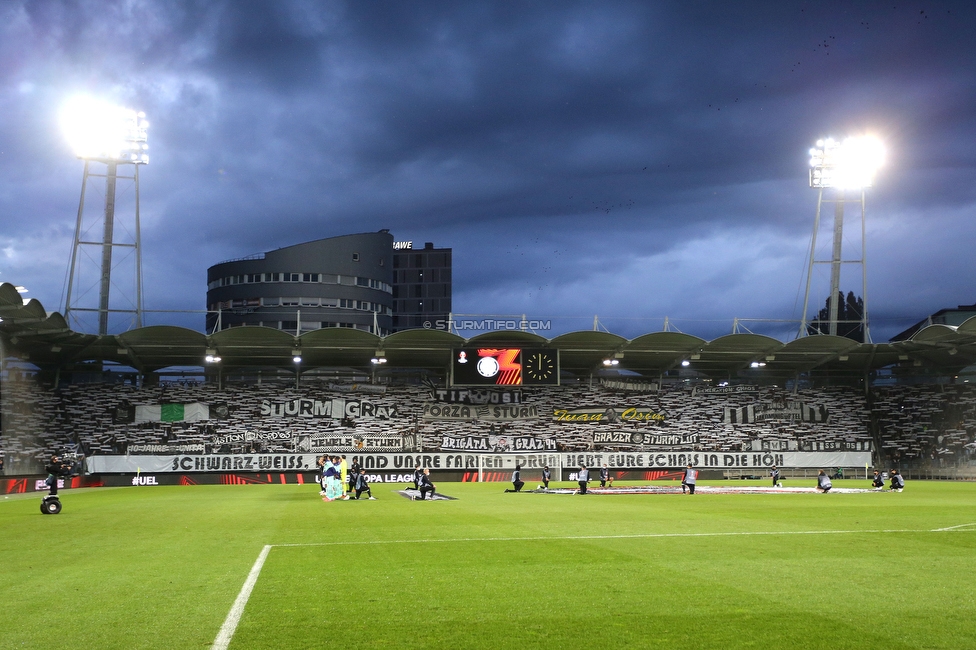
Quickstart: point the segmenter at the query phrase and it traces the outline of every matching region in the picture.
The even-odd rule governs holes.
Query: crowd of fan
[[[943,468],[974,464],[976,458],[976,389],[966,384],[951,385],[924,385],[877,388],[872,391],[870,404],[872,420],[880,433],[880,456],[883,464],[919,468]]]
[[[56,389],[43,388],[29,378],[3,383],[4,428],[0,437],[0,457],[6,456],[8,472],[18,459],[41,461],[55,452],[70,451],[87,454],[127,454],[131,445],[163,445],[216,453],[294,451],[301,436],[339,435],[409,437],[422,450],[437,451],[446,437],[491,436],[493,440],[525,436],[552,440],[559,451],[594,449],[594,434],[628,431],[691,437],[690,448],[718,451],[806,451],[867,450],[878,444],[885,463],[954,463],[971,460],[976,429],[976,391],[966,386],[905,386],[875,389],[868,398],[854,388],[834,387],[790,391],[772,386],[732,392],[701,391],[685,384],[666,385],[655,392],[626,392],[588,383],[520,389],[523,404],[536,407],[539,417],[531,420],[483,421],[424,421],[422,407],[433,399],[429,387],[417,385],[390,386],[384,394],[337,392],[326,384],[309,383],[298,388],[286,382],[265,381],[261,384],[163,383],[142,389],[129,384],[68,384]],[[278,418],[261,415],[263,401],[278,403],[300,398],[327,400],[337,397],[363,400],[396,409],[394,418],[343,420],[298,417]],[[116,416],[120,406],[196,402],[226,405],[225,417],[192,422],[123,422]],[[790,403],[816,407],[826,414],[826,421],[768,420],[741,423],[728,421],[727,411],[755,405]],[[629,407],[661,413],[664,418],[653,423],[621,421],[592,423],[558,422],[551,415],[555,409],[613,409],[618,413]],[[603,450],[640,450],[640,445],[600,446]],[[240,441],[233,444],[215,445],[215,438],[230,436]]]

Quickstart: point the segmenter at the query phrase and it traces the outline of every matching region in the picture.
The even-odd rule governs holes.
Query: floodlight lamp
[[[872,135],[845,138],[842,143],[830,138],[817,141],[816,147],[810,150],[810,187],[817,188],[860,189],[872,186],[877,170],[885,163],[885,150],[880,140]]]
[[[294,363],[299,364],[302,362],[302,357],[299,355],[295,355],[292,360],[293,360]]]
[[[149,124],[144,118],[146,114],[86,96],[75,96],[66,103],[61,114],[62,128],[76,156],[82,159],[108,162],[134,164],[148,164],[147,131]]]
[[[681,363],[682,367],[686,367],[690,366],[690,361],[688,360],[683,360]]]
[[[387,359],[383,357],[375,357],[371,359],[371,363],[375,365],[383,364],[387,363]]]
[[[607,358],[609,359],[604,359],[602,363],[603,363],[604,366],[614,366],[619,365],[619,360],[617,359],[613,359]]]

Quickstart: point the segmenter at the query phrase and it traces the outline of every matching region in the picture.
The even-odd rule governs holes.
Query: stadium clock
[[[523,350],[522,354],[523,374],[523,384],[558,384],[558,372],[557,351],[545,349]]]

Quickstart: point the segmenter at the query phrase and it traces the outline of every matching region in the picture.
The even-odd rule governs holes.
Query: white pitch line
[[[857,530],[782,531],[723,532],[701,533],[671,533],[612,535],[548,536],[464,538],[396,540],[349,541],[307,543],[286,543],[274,544],[275,547],[298,547],[343,546],[402,544],[435,543],[478,542],[543,541],[576,540],[650,539],[655,538],[679,538],[745,536],[811,535],[854,534],[899,533],[920,532],[937,532],[930,530],[906,529],[861,529]]]
[[[955,526],[947,527],[943,528],[933,529],[932,532],[944,532],[969,527],[976,526],[976,523],[969,523],[967,524],[963,524]]]
[[[265,545],[260,553],[224,622],[212,646],[212,650],[226,650],[236,630],[238,624],[267,557],[273,545]]]

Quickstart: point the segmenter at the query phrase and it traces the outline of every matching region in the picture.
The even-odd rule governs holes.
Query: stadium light
[[[371,359],[371,363],[375,365],[387,363],[387,359],[384,357],[375,357]]]
[[[885,149],[880,139],[872,135],[851,136],[841,141],[830,138],[818,140],[815,147],[810,149],[810,162],[809,181],[810,187],[819,190],[819,194],[807,273],[807,285],[804,300],[799,336],[811,334],[813,329],[820,333],[821,327],[811,328],[808,313],[811,283],[815,264],[828,261],[816,259],[816,242],[821,221],[821,213],[825,190],[832,196],[825,201],[833,204],[834,212],[833,237],[828,303],[827,334],[832,335],[844,334],[838,327],[841,306],[838,294],[840,290],[841,268],[843,264],[860,264],[862,277],[862,305],[860,319],[860,341],[870,343],[867,293],[865,209],[865,189],[872,186],[878,169],[885,164]],[[845,203],[856,203],[860,209],[861,233],[861,254],[859,259],[842,259]]]
[[[301,349],[299,348],[294,348],[292,351],[293,358],[292,359],[295,364],[299,364],[302,362]]]
[[[135,317],[135,327],[142,327],[142,280],[140,220],[139,207],[139,166],[149,163],[147,136],[148,124],[145,113],[84,95],[79,95],[71,98],[63,105],[60,116],[61,127],[75,155],[85,162],[74,244],[70,261],[64,315],[69,324],[72,311],[96,311],[98,315],[98,334],[108,334],[110,290],[112,286],[113,246],[130,244],[116,241],[114,237],[116,194],[116,185],[119,178],[133,181],[135,205],[134,222],[130,231],[134,236],[135,295],[135,309],[110,310],[117,312],[132,312]],[[106,164],[102,242],[96,242],[82,236],[86,189],[91,175],[89,166],[93,163]],[[77,305],[78,297],[73,301],[73,283],[83,275],[78,267],[80,246],[101,246],[101,274],[97,310]],[[134,168],[131,176],[118,174],[118,166],[131,164]]]
[[[619,365],[619,360],[617,359],[604,359],[602,363],[603,363],[603,365],[608,367],[613,366]]]
[[[690,366],[690,361],[688,360],[683,360],[681,363],[682,367],[686,367]]]
[[[217,353],[216,349],[207,349],[205,359],[206,363],[218,363],[221,361],[221,357]]]
[[[147,130],[149,126],[144,112],[118,106],[88,96],[81,95],[72,98],[65,104],[61,114],[61,124],[67,139],[77,157],[83,159],[117,163],[148,164]]]
[[[818,140],[815,147],[810,149],[810,187],[817,188],[858,189],[872,187],[877,170],[885,163],[885,150],[880,140],[874,136],[866,135],[847,138],[842,142],[829,138]]]

